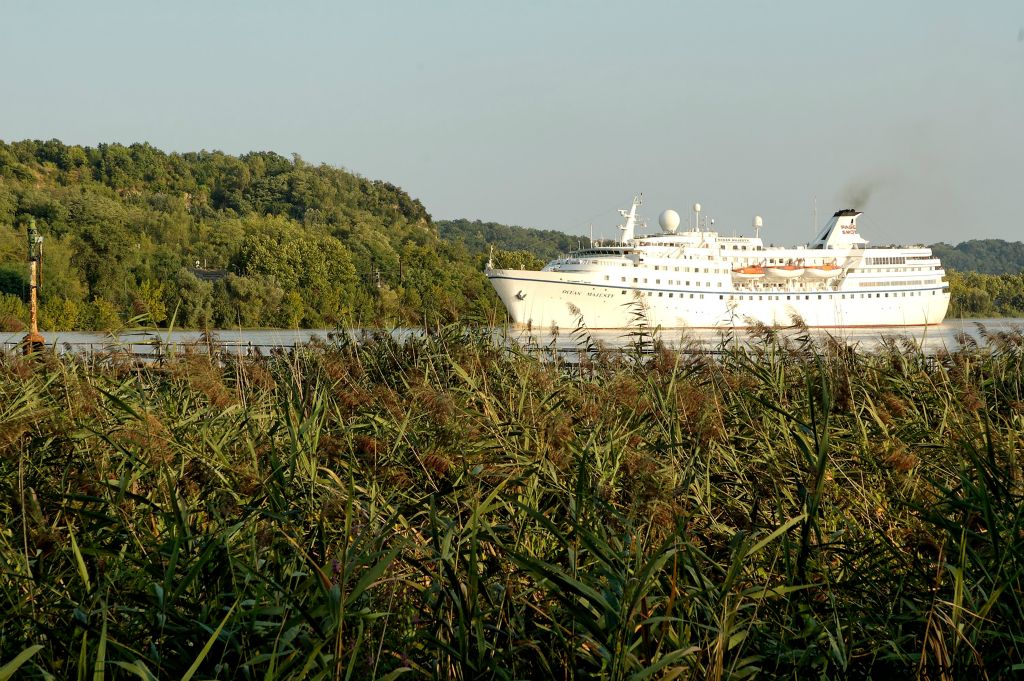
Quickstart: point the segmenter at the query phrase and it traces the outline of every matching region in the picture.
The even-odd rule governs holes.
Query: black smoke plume
[[[845,207],[861,210],[866,207],[871,197],[878,188],[878,182],[875,180],[866,180],[862,179],[848,183],[841,192],[841,198]]]

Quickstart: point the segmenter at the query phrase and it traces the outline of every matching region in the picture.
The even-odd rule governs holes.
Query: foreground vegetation
[[[5,357],[0,364],[0,570],[0,662],[30,678],[424,678],[747,678],[757,674],[792,677],[1004,677],[1024,669],[1024,512],[1020,454],[1024,440],[1024,337],[1018,332],[990,336],[990,346],[928,358],[896,340],[874,355],[860,355],[836,343],[815,346],[798,330],[785,337],[764,329],[750,347],[726,341],[718,352],[666,350],[639,328],[630,353],[604,352],[579,329],[571,364],[551,350],[503,344],[465,329],[446,328],[397,342],[387,334],[358,343],[345,339],[263,359],[220,359],[203,349],[144,368],[115,358]]]

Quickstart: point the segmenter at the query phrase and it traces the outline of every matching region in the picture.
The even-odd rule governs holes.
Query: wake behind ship
[[[631,209],[619,211],[624,218],[621,241],[608,245],[592,245],[551,261],[540,271],[499,269],[489,260],[486,273],[514,323],[541,329],[553,326],[566,329],[582,324],[592,329],[633,327],[641,315],[648,324],[669,328],[710,328],[789,325],[799,321],[810,327],[916,326],[942,323],[950,302],[941,262],[925,247],[869,248],[857,229],[858,210],[837,211],[810,244],[796,247],[765,247],[759,235],[761,218],[754,218],[755,237],[728,237],[701,227],[699,203],[695,205],[696,226],[680,233],[678,212],[666,209],[659,218],[662,233],[637,237],[639,197],[634,198]]]

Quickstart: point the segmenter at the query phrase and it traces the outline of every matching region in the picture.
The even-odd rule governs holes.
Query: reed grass
[[[652,329],[639,328],[627,353],[604,350],[581,326],[570,335],[578,350],[571,363],[550,349],[495,343],[489,333],[452,326],[397,340],[388,334],[325,343],[260,359],[229,358],[198,350],[146,366],[69,356],[3,357],[0,369],[0,678],[307,678],[606,679],[1006,677],[1023,672],[1024,492],[1020,459],[1024,437],[1023,339],[1018,332],[991,336],[986,345],[930,357],[897,338],[870,355],[805,333],[759,329],[749,344],[726,338],[715,352],[666,349]]]

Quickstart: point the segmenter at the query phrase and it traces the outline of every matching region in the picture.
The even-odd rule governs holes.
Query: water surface
[[[276,329],[242,330],[212,330],[208,338],[205,332],[188,330],[162,331],[126,331],[115,336],[93,332],[43,332],[48,347],[60,352],[101,352],[118,349],[139,354],[156,354],[158,348],[205,347],[209,337],[218,348],[240,354],[266,353],[278,349],[304,345],[315,340],[328,341],[340,333],[335,329]],[[960,338],[968,336],[981,346],[987,345],[987,335],[1000,332],[1024,330],[1024,319],[1016,318],[948,320],[940,325],[928,327],[868,327],[845,329],[811,329],[810,334],[821,339],[832,336],[863,351],[877,349],[885,339],[894,337],[908,340],[928,354],[944,349],[953,351],[961,348]],[[496,339],[556,348],[564,352],[579,348],[582,339],[570,330],[557,333],[509,328],[494,330]],[[658,331],[658,337],[671,347],[679,347],[695,343],[710,347],[719,346],[731,332],[733,342],[742,342],[751,336],[745,329],[728,330],[673,330]],[[636,339],[635,330],[597,330],[588,332],[591,340],[609,349],[629,347]],[[7,351],[17,347],[25,332],[0,333],[0,342]],[[420,333],[419,329],[401,328],[390,332],[399,336]],[[358,338],[373,331],[350,329],[344,332]]]

